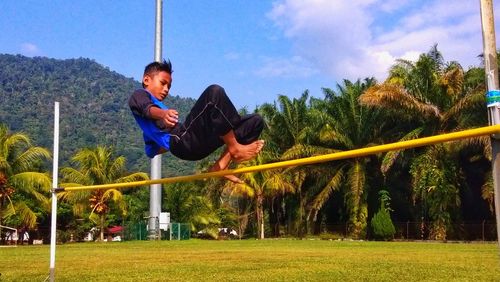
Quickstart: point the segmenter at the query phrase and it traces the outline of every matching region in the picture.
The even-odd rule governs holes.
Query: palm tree
[[[267,198],[271,198],[278,194],[284,195],[287,192],[292,192],[294,188],[287,174],[282,172],[282,170],[267,170],[262,172],[247,173],[241,176],[243,183],[239,184],[228,182],[225,186],[230,195],[247,197],[253,200],[257,223],[257,239],[264,239],[264,200]],[[272,157],[268,150],[264,150],[257,157],[250,161],[238,165],[237,168],[259,165],[268,162],[268,160],[277,159]]]
[[[77,152],[71,160],[75,167],[66,167],[61,169],[61,173],[64,183],[60,187],[122,183],[137,181],[148,179],[147,173],[138,172],[126,175],[125,168],[125,158],[121,156],[115,158],[113,155],[113,149],[109,147],[98,146],[94,149],[83,149]],[[104,240],[104,231],[106,218],[111,209],[111,203],[115,203],[123,215],[126,213],[126,208],[122,193],[119,189],[112,188],[104,189],[62,192],[59,197],[73,204],[73,210],[76,215],[82,215],[85,211],[90,210],[90,214],[89,219],[98,224],[100,231],[100,241]]]
[[[323,89],[325,96],[325,100],[314,100],[311,113],[317,121],[316,136],[314,140],[316,154],[321,153],[329,153],[357,149],[382,143],[382,132],[388,133],[386,118],[380,110],[367,108],[359,105],[358,99],[361,94],[375,83],[374,78],[367,78],[362,81],[358,80],[354,83],[348,80],[344,80],[344,85],[337,85],[337,92],[330,89]],[[317,166],[317,178],[322,185],[318,185],[311,206],[310,216],[315,219],[318,212],[332,195],[334,191],[344,191],[349,216],[350,232],[353,237],[363,237],[367,226],[368,212],[367,199],[369,187],[368,179],[376,176],[371,168],[370,163],[376,163],[376,157],[364,157],[362,158],[355,158]]]
[[[300,98],[293,98],[291,101],[289,97],[282,95],[277,96],[279,105],[275,104],[265,104],[261,106],[259,110],[266,119],[268,128],[266,132],[267,135],[272,147],[275,147],[278,153],[283,152],[297,144],[301,144],[308,141],[309,137],[312,136],[309,117],[308,113],[309,109],[308,101],[309,99],[309,95],[308,91],[305,91]],[[268,145],[266,142],[266,148]]]
[[[401,129],[405,134],[400,136],[400,140],[407,140],[427,136],[440,134],[472,127],[485,125],[485,117],[480,119],[476,118],[479,108],[485,113],[484,104],[484,86],[480,84],[467,82],[467,74],[457,62],[445,63],[435,44],[427,54],[422,54],[416,62],[400,60],[392,67],[386,81],[370,88],[360,98],[361,104],[377,107],[388,111],[399,118],[406,127]],[[489,140],[485,138],[475,138],[458,142],[435,145],[417,150],[410,150],[409,153],[414,153],[418,155],[410,159],[413,181],[412,185],[415,198],[428,206],[429,217],[434,222],[431,231],[431,237],[438,239],[446,239],[446,228],[450,222],[455,209],[459,206],[458,190],[461,182],[461,169],[457,167],[459,154],[472,145],[480,145],[487,151]],[[386,153],[381,168],[383,173],[387,173],[396,160],[400,159],[401,151]]]
[[[481,188],[481,196],[488,204],[489,209],[492,214],[496,213],[495,212],[495,207],[494,203],[495,197],[494,187],[493,178],[490,171],[487,176],[487,179]]]
[[[169,211],[171,220],[180,223],[189,223],[191,231],[195,232],[203,230],[213,237],[217,238],[217,231],[215,227],[221,222],[216,210],[213,206],[210,200],[203,192],[203,186],[196,182],[191,182],[187,183],[178,183],[166,185],[165,189],[163,205],[165,209]]]
[[[40,147],[32,146],[30,139],[27,135],[20,133],[10,133],[6,125],[0,125],[0,226],[3,221],[9,220],[15,222],[17,226],[21,228],[31,229],[36,228],[38,215],[35,208],[47,211],[50,209],[49,199],[47,196],[51,186],[51,181],[48,174],[38,171],[43,161],[50,159],[50,153],[45,149]]]
[[[283,95],[278,96],[278,104],[264,104],[259,110],[266,119],[267,126],[266,135],[266,148],[271,148],[277,155],[281,155],[281,160],[294,158],[300,156],[309,156],[311,153],[308,146],[305,146],[313,135],[314,136],[311,125],[315,123],[309,114],[310,107],[308,106],[309,94],[306,90],[299,99],[295,98],[291,99]],[[292,182],[295,187],[293,195],[285,198],[285,204],[287,208],[288,220],[288,233],[294,232],[301,237],[303,233],[303,226],[306,226],[305,222],[305,212],[307,200],[307,190],[306,179],[310,172],[307,168],[301,167],[287,170],[290,176]]]

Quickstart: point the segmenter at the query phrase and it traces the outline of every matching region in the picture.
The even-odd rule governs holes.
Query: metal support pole
[[[54,127],[53,150],[53,162],[52,185],[53,191],[52,189],[51,222],[51,227],[50,250],[50,269],[49,276],[51,282],[55,281],[55,262],[56,240],[57,213],[57,198],[56,189],[58,185],[58,164],[59,142],[59,102],[55,102],[54,115]]]
[[[487,101],[489,121],[490,125],[495,125],[500,124],[500,93],[498,77],[497,55],[496,50],[493,7],[493,0],[480,0],[480,5],[481,21],[482,25],[484,65],[487,82]],[[491,140],[492,152],[492,169],[495,203],[495,209],[498,245],[500,246],[500,177],[499,173],[500,165],[500,136],[497,134],[492,136]]]
[[[148,230],[150,239],[159,239],[157,233],[158,235],[159,226],[158,221],[161,210],[162,184],[152,184],[150,187],[150,205],[149,226]],[[158,62],[162,60],[162,12],[163,0],[156,0],[156,14],[155,37],[155,51],[154,60]],[[161,155],[156,155],[151,161],[151,179],[161,179]]]
[[[163,0],[156,0],[156,6],[155,37],[155,51],[154,55],[155,61],[159,62],[160,61],[162,60],[162,37],[163,15]]]

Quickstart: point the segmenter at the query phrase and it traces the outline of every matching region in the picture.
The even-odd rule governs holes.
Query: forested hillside
[[[10,55],[0,54],[0,122],[5,124],[13,131],[21,131],[28,134],[36,145],[52,150],[53,138],[53,123],[54,101],[60,102],[60,163],[65,164],[77,150],[98,145],[113,145],[117,153],[126,157],[128,168],[149,172],[149,159],[144,155],[141,132],[136,125],[127,104],[128,98],[134,89],[141,87],[139,82],[114,72],[92,60],[83,58],[63,60],[59,60],[42,57],[29,58],[19,55]],[[163,161],[164,175],[179,175],[192,172],[194,167],[193,162],[182,162],[168,156],[168,161]],[[177,108],[183,117],[194,103],[192,98],[168,97],[166,102],[170,107]]]

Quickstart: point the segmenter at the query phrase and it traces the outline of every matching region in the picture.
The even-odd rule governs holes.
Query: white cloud
[[[409,0],[387,0],[378,4],[380,4],[380,10],[384,11],[385,12],[391,12],[395,11],[408,4]]]
[[[233,52],[229,52],[224,55],[224,58],[229,61],[232,61],[240,59],[241,55],[239,53]]]
[[[332,0],[282,0],[275,3],[268,16],[292,43],[294,56],[300,57],[312,67],[338,80],[343,78],[354,79],[372,76],[382,79],[386,76],[388,68],[399,58],[415,60],[419,54],[427,52],[435,43],[448,61],[454,60],[459,62],[465,67],[478,64],[477,55],[482,52],[481,23],[479,13],[479,1],[461,0],[448,1],[444,0],[352,0],[348,1]]]
[[[288,78],[299,77],[308,77],[318,72],[307,64],[308,63],[301,57],[296,56],[289,59],[281,58],[263,58],[264,62],[263,66],[254,73],[258,76],[264,78],[277,77],[284,77]]]
[[[31,43],[24,43],[22,44],[21,45],[21,54],[28,56],[34,56],[41,55],[41,50],[35,44]]]

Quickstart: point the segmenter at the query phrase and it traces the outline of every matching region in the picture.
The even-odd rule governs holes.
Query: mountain
[[[20,131],[29,135],[35,145],[44,147],[52,151],[53,143],[54,102],[60,102],[60,145],[59,160],[61,166],[69,165],[70,158],[80,149],[100,145],[113,146],[117,153],[126,157],[128,169],[149,172],[150,162],[143,152],[142,134],[128,108],[128,98],[134,90],[141,87],[139,82],[112,71],[92,60],[84,58],[61,60],[42,57],[31,58],[19,55],[0,54],[0,122],[5,124],[14,132]],[[196,163],[181,161],[167,154],[163,157],[163,176],[192,174]],[[166,99],[165,104],[178,110],[181,117],[185,116],[196,100],[174,96]]]

